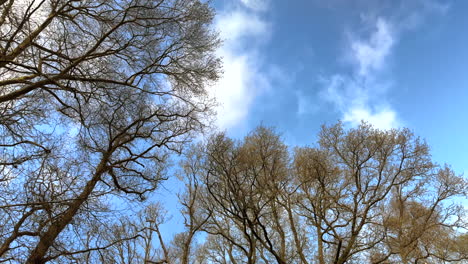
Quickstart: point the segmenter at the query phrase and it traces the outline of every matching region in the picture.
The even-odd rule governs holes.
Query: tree
[[[383,224],[386,231],[386,242],[388,257],[392,253],[397,254],[401,263],[422,263],[452,262],[466,259],[466,252],[456,249],[457,234],[456,230],[460,228],[466,228],[466,223],[463,219],[463,209],[459,205],[446,203],[447,200],[456,195],[463,194],[466,184],[460,177],[454,175],[450,168],[444,167],[423,182],[419,183],[417,187],[409,189],[402,186],[395,190],[389,205],[385,209],[386,215]],[[429,190],[433,192],[423,194]]]
[[[20,1],[2,0],[0,10],[0,190],[3,194],[0,201],[0,261],[35,263],[55,261],[94,249],[80,248],[81,243],[74,243],[73,229],[81,225],[78,219],[101,218],[105,213],[100,209],[113,206],[106,200],[122,197],[144,198],[165,176],[166,161],[169,153],[179,152],[194,132],[203,128],[210,113],[210,103],[205,87],[217,79],[219,74],[219,61],[213,54],[219,42],[209,27],[213,17],[212,9],[201,1],[175,0],[144,1],[136,0],[91,0],[87,1],[65,0]]]
[[[466,181],[447,167],[441,167],[431,161],[428,147],[426,143],[413,135],[408,129],[380,131],[364,123],[357,128],[346,131],[341,123],[328,127],[323,127],[319,137],[319,147],[315,149],[299,149],[296,154],[296,163],[297,173],[303,184],[301,188],[305,198],[301,205],[316,230],[317,245],[320,262],[341,264],[356,259],[362,259],[364,253],[379,248],[388,240],[392,230],[387,212],[392,209],[392,192],[398,194],[398,200],[408,204],[415,221],[409,220],[413,237],[409,243],[400,244],[400,249],[410,250],[412,241],[418,240],[444,226],[445,230],[455,230],[459,225],[463,209],[444,203],[457,196],[463,197],[467,189]],[[378,263],[399,254],[398,262],[407,263],[406,252],[387,249]],[[401,210],[397,217],[400,221],[407,222],[406,213],[402,211],[405,206],[399,203]],[[398,230],[404,233],[411,230]],[[419,204],[428,205],[426,209]],[[452,222],[452,218],[459,219]]]
[[[230,139],[222,133],[214,135],[206,143],[196,147],[198,169],[194,176],[198,178],[204,195],[199,196],[200,204],[210,217],[203,228],[209,235],[200,252],[206,256],[203,263],[358,263],[430,263],[462,261],[468,259],[461,244],[468,226],[463,217],[466,210],[453,198],[466,199],[467,183],[463,177],[457,175],[447,166],[440,166],[431,161],[428,145],[406,129],[379,130],[364,122],[357,128],[347,129],[340,123],[332,126],[324,126],[319,135],[318,144],[314,147],[297,147],[291,152],[278,135],[271,129],[260,127],[241,140]]]
[[[198,152],[195,146],[185,154],[185,158],[181,161],[180,166],[182,171],[178,178],[185,186],[183,192],[179,194],[179,201],[182,207],[181,211],[184,221],[185,230],[175,235],[172,242],[174,250],[174,259],[178,261],[173,263],[187,264],[194,263],[194,254],[197,249],[196,249],[194,240],[197,234],[201,232],[211,215],[210,212],[207,213],[202,210],[202,198],[203,192],[197,175],[201,172],[201,163],[202,153]]]
[[[287,149],[278,136],[269,129],[261,127],[244,138],[243,142],[234,142],[222,135],[215,136],[207,146],[206,153],[205,175],[202,179],[206,187],[209,207],[206,209],[215,216],[209,221],[206,229],[208,233],[221,235],[244,253],[248,263],[257,263],[261,259],[266,262],[273,261],[280,263],[287,263],[292,261],[292,249],[287,247],[289,241],[285,224],[287,220],[284,209],[279,200],[288,181],[288,158]],[[232,229],[227,228],[226,225],[233,225]]]

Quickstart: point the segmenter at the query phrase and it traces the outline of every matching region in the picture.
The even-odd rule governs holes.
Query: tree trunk
[[[108,159],[110,155],[105,153],[98,166],[94,175],[87,183],[85,187],[79,196],[72,202],[67,210],[57,220],[53,222],[45,233],[41,236],[39,241],[35,249],[31,253],[29,257],[26,262],[28,264],[41,264],[46,262],[45,256],[52,245],[58,236],[69,223],[70,223],[82,204],[87,200],[89,196],[93,191],[97,183],[101,178],[101,176],[107,171],[106,164]]]

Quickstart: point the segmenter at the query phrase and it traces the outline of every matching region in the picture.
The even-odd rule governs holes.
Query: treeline
[[[323,126],[317,144],[312,147],[298,147],[291,150],[271,128],[259,127],[242,140],[233,140],[221,133],[210,137],[205,143],[194,145],[180,164],[186,188],[180,197],[186,230],[176,235],[170,245],[159,239],[160,249],[152,258],[166,263],[446,263],[450,262],[463,263],[468,259],[468,239],[465,209],[455,202],[466,198],[467,182],[448,167],[435,164],[431,159],[428,145],[406,129],[382,131],[364,123],[357,128],[347,130],[339,123],[332,126]],[[159,227],[163,222],[161,207],[152,206],[142,212],[142,218],[136,222],[130,218],[122,227],[129,225],[147,230],[153,230],[160,236]],[[194,237],[198,232],[206,235],[197,243]],[[150,223],[140,220],[149,218],[159,219]],[[152,237],[146,233],[144,240]]]

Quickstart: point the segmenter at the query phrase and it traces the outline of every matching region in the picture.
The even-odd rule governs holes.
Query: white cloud
[[[229,12],[220,13],[216,21],[216,29],[219,31],[221,39],[224,41],[222,50],[229,50],[233,52],[239,48],[245,48],[246,44],[250,41],[258,42],[265,37],[268,37],[269,32],[268,31],[269,27],[268,23],[264,21],[254,12],[248,12],[242,9],[239,9]]]
[[[394,128],[399,126],[400,122],[397,120],[395,111],[393,109],[384,107],[380,107],[376,110],[373,110],[365,106],[361,108],[359,107],[353,107],[349,108],[347,112],[345,112],[343,117],[343,121],[349,123],[353,126],[356,126],[360,124],[362,120],[366,121],[372,124],[377,128],[382,129],[389,129]]]
[[[240,123],[247,115],[250,106],[254,98],[256,93],[253,89],[249,91],[249,86],[253,84],[252,78],[254,78],[249,71],[249,64],[250,64],[248,56],[244,55],[237,56],[225,51],[220,51],[221,55],[223,55],[224,67],[224,75],[213,91],[213,93],[219,105],[217,109],[217,116],[218,126],[225,129],[233,127]]]
[[[351,74],[334,74],[330,76],[321,76],[319,81],[324,88],[321,92],[321,97],[333,104],[340,114],[343,121],[353,126],[359,125],[361,121],[366,121],[381,129],[388,129],[400,126],[401,123],[398,118],[395,110],[385,101],[385,93],[389,85],[387,81],[380,79],[380,75],[386,68],[388,58],[395,41],[395,34],[389,22],[382,18],[376,18],[372,27],[375,30],[370,34],[368,38],[350,38],[348,56],[352,58],[352,69]]]
[[[371,34],[369,38],[364,40],[360,39],[355,40],[350,43],[352,53],[357,63],[357,69],[355,75],[355,80],[345,83],[348,95],[352,99],[342,104],[343,121],[353,125],[357,125],[363,120],[368,122],[381,129],[389,129],[400,125],[396,112],[392,108],[384,99],[385,85],[382,84],[383,80],[378,80],[378,75],[385,67],[392,48],[395,42],[395,35],[390,24],[382,18],[377,18],[375,25],[375,31]]]
[[[321,81],[325,88],[322,92],[322,96],[328,101],[335,105],[336,109],[341,113],[343,121],[356,126],[363,120],[371,123],[378,128],[386,129],[401,126],[402,122],[398,117],[397,113],[387,101],[386,96],[389,81],[382,78],[387,69],[389,57],[397,40],[397,35],[401,36],[403,32],[413,30],[425,20],[429,14],[446,14],[450,6],[435,0],[418,0],[414,1],[403,1],[400,7],[392,14],[386,14],[387,18],[371,15],[361,15],[364,23],[363,28],[372,28],[373,30],[368,37],[357,37],[351,33],[346,57],[351,58],[352,74],[335,74],[326,78],[322,77]]]
[[[342,115],[342,121],[348,123],[353,126],[359,125],[363,120],[368,122],[381,129],[388,129],[400,126],[396,113],[387,103],[377,100],[379,96],[385,89],[382,84],[375,83],[371,85],[367,86],[360,77],[356,78],[352,78],[345,75],[336,74],[330,77],[321,77],[320,82],[325,88],[322,90],[321,97],[327,101],[333,104]],[[370,91],[367,87],[371,87],[374,89]]]
[[[383,18],[378,18],[376,24],[376,31],[371,35],[369,39],[363,40],[351,40],[351,55],[356,62],[359,68],[358,73],[362,76],[366,77],[373,71],[381,70],[384,65],[385,60],[388,56],[394,43],[394,37],[392,33],[390,25]]]
[[[322,92],[322,96],[328,101],[335,105],[336,109],[341,113],[343,121],[355,126],[363,120],[367,121],[380,128],[386,129],[401,126],[402,122],[398,117],[397,113],[387,101],[386,96],[389,81],[382,78],[387,72],[389,58],[399,36],[403,35],[404,31],[414,30],[430,14],[446,14],[450,6],[435,0],[418,0],[414,1],[404,1],[394,14],[387,14],[385,20],[382,16],[362,15],[363,28],[371,28],[372,32],[366,37],[350,34],[346,57],[351,58],[352,74],[335,74],[326,78],[322,77],[321,81],[325,88]]]
[[[268,74],[262,71],[261,46],[269,37],[270,32],[269,24],[260,17],[257,11],[239,7],[235,7],[234,9],[223,12],[218,15],[216,19],[216,28],[220,33],[220,37],[224,42],[222,47],[218,51],[218,55],[222,57],[224,74],[223,77],[216,86],[211,89],[211,95],[215,97],[218,104],[217,110],[217,127],[224,129],[228,129],[242,125],[246,119],[253,101],[258,94],[267,89],[269,85],[267,76]]]

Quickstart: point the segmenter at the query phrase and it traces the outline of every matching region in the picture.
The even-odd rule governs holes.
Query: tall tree
[[[203,228],[209,235],[206,244],[199,250],[207,255],[206,262],[231,263],[365,263],[424,263],[453,262],[466,260],[467,256],[460,242],[468,226],[463,216],[466,210],[458,204],[456,199],[466,199],[467,183],[463,177],[455,174],[449,167],[438,165],[431,160],[428,145],[407,129],[379,130],[364,122],[357,128],[345,129],[342,123],[331,126],[324,126],[319,135],[318,144],[314,147],[297,147],[291,152],[272,129],[260,127],[241,140],[233,140],[222,134],[215,135],[203,145],[197,147],[199,169],[194,175],[199,179],[204,195],[198,196],[205,211],[210,213],[209,218]]]
[[[289,240],[285,224],[287,220],[284,208],[278,201],[288,182],[288,157],[287,148],[277,135],[267,128],[259,127],[240,142],[234,142],[221,135],[216,136],[207,146],[207,162],[203,179],[212,207],[207,209],[215,216],[207,229],[210,233],[223,235],[227,239],[238,244],[238,248],[244,252],[248,263],[257,263],[261,258],[265,261],[275,261],[279,263],[287,263],[291,261],[291,253],[292,249],[288,248]],[[231,223],[234,227],[231,233],[224,225]],[[236,238],[240,236],[244,239]]]
[[[219,61],[213,53],[219,42],[209,27],[214,14],[207,3],[190,0],[165,0],[153,1],[131,0],[37,0],[25,1],[1,0],[0,13],[0,190],[2,194],[0,201],[0,260],[5,261],[32,263],[43,263],[83,252],[82,244],[73,243],[73,229],[82,223],[78,219],[100,218],[101,209],[112,196],[123,194],[142,198],[164,178],[167,157],[170,152],[178,151],[194,132],[203,128],[210,111],[210,101],[207,97],[206,87],[219,76]]]
[[[406,129],[381,131],[364,122],[357,128],[346,131],[341,123],[333,126],[323,128],[319,136],[319,147],[314,149],[308,148],[299,149],[296,154],[296,171],[301,180],[304,197],[300,205],[316,231],[317,248],[320,263],[333,263],[340,264],[361,258],[371,250],[379,249],[389,238],[391,232],[403,233],[412,232],[409,239],[399,237],[399,250],[393,249],[385,250],[380,261],[398,258],[398,262],[408,263],[406,256],[412,249],[413,242],[422,241],[424,237],[442,227],[454,230],[459,226],[465,228],[460,221],[464,209],[447,204],[452,198],[466,194],[467,184],[463,178],[455,175],[451,169],[436,164],[431,161],[428,145]],[[387,213],[397,206],[398,216],[401,226],[391,221]],[[396,225],[401,228],[410,222],[411,229],[395,231]],[[393,193],[398,193],[397,205],[392,205]],[[413,220],[409,220],[408,209],[414,216]]]

